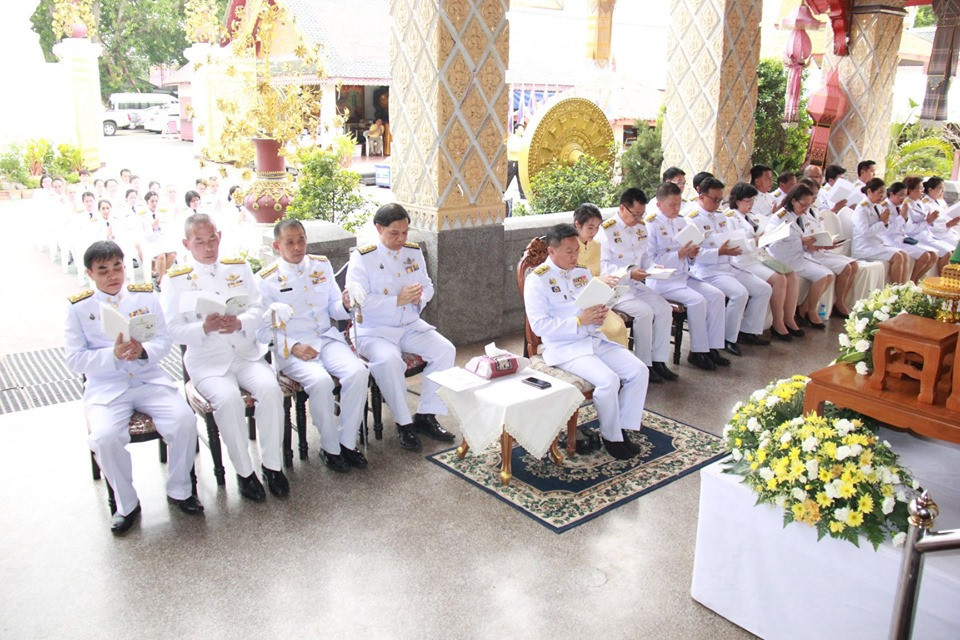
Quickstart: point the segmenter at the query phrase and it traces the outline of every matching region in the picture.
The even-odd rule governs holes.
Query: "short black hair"
[[[241,189],[240,185],[234,185],[229,188],[228,193],[228,197],[232,198],[234,192]]]
[[[699,188],[702,183],[708,178],[714,177],[712,173],[704,171],[696,173],[693,178],[692,183],[694,190],[699,192]]]
[[[97,203],[97,207],[98,211],[99,211],[103,204],[107,204],[110,208],[112,212],[112,203],[110,200],[106,199],[100,199]]]
[[[663,182],[658,187],[655,196],[658,201],[664,200],[668,197],[675,195],[679,196],[681,193],[680,187],[674,183],[670,182]]]
[[[189,207],[191,201],[195,198],[201,198],[198,192],[194,190],[188,190],[184,196],[185,204]]]
[[[105,186],[109,185],[109,183],[113,182],[114,184],[118,184],[118,182],[116,179],[112,178],[107,178],[104,184]]]
[[[706,177],[700,182],[697,190],[699,194],[704,194],[711,190],[718,189],[723,190],[725,187],[724,183],[711,175]]]
[[[824,179],[828,181],[836,179],[845,174],[846,170],[842,166],[833,164],[827,166],[824,170]]]
[[[782,202],[781,207],[791,212],[797,213],[793,211],[793,203],[802,197],[807,196],[813,197],[813,192],[805,185],[797,183],[786,196]]]
[[[637,203],[646,205],[649,200],[644,192],[639,188],[635,187],[631,187],[622,192],[619,200],[619,204],[629,207]]]
[[[899,192],[907,189],[906,183],[899,181],[895,181],[888,187],[887,192],[888,196],[895,194]]]
[[[131,173],[132,173],[129,169],[125,168],[122,168],[119,173],[122,176],[124,172]]]
[[[857,172],[858,178],[865,171],[876,165],[876,162],[871,160],[862,160],[857,165]]]
[[[373,222],[383,227],[387,227],[395,222],[405,220],[409,222],[411,217],[403,206],[397,203],[388,203],[378,208],[374,216]]]
[[[147,202],[149,201],[151,197],[159,197],[157,193],[157,192],[151,190],[151,191],[146,192],[144,196],[144,201]]]
[[[58,181],[65,184],[65,181],[63,177],[59,176],[53,176],[51,180],[51,184]]]
[[[582,225],[593,219],[602,219],[602,214],[597,206],[591,203],[583,203],[574,212],[574,223]]]
[[[274,239],[279,240],[282,234],[283,230],[290,228],[298,229],[306,235],[305,229],[300,220],[293,218],[285,218],[278,221],[275,225],[273,231]]]
[[[670,167],[663,172],[662,177],[662,182],[668,182],[679,176],[685,176],[686,174],[683,170],[678,167]]]
[[[89,246],[84,253],[83,258],[83,264],[86,269],[92,269],[95,262],[103,262],[113,258],[117,258],[122,261],[124,257],[124,253],[117,243],[110,241],[96,241]]]
[[[187,217],[184,223],[184,238],[189,238],[193,227],[202,224],[208,224],[217,229],[217,226],[211,216],[203,213],[196,213]]]
[[[773,171],[772,168],[766,165],[761,164],[757,164],[750,168],[750,179],[751,183],[755,183],[757,179],[761,178],[766,172],[770,172],[772,175]]]
[[[578,238],[579,234],[577,230],[572,224],[566,223],[560,223],[550,228],[545,235],[545,241],[548,247],[555,248],[559,246],[564,239],[572,237]]]
[[[81,197],[81,201],[85,199],[88,195],[92,198],[96,199],[96,195],[92,192],[90,191],[86,191],[82,193]]]
[[[751,198],[755,198],[759,192],[753,185],[745,182],[739,182],[732,187],[729,194],[729,203],[732,208],[736,208],[739,202]]]
[[[136,189],[131,189],[133,188],[129,189],[125,192],[125,197],[129,197],[129,196],[131,193],[136,194],[138,194],[137,193]]]
[[[796,179],[797,177],[795,173],[791,171],[784,171],[779,174],[777,178],[777,182],[778,186],[785,184],[791,181],[791,179]]]

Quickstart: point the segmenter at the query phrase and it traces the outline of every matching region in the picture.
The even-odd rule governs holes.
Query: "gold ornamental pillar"
[[[857,0],[852,6],[851,25],[847,56],[837,56],[830,50],[825,57],[824,72],[838,69],[841,86],[849,98],[847,112],[831,129],[828,145],[827,163],[843,165],[849,171],[854,169],[859,161],[869,159],[877,162],[877,175],[883,175],[890,136],[890,123],[893,101],[893,86],[896,73],[905,12],[903,0]]]
[[[390,0],[392,23],[390,49],[391,68],[390,115],[392,142],[392,189],[398,202],[409,211],[416,232],[411,235],[422,244],[437,293],[425,315],[454,343],[473,342],[499,335],[505,269],[502,194],[506,186],[508,91],[504,76],[508,63],[508,0]]]
[[[671,19],[668,46],[666,105],[662,140],[664,155],[664,167],[678,166],[691,175],[702,170],[709,171],[729,185],[746,177],[752,161],[760,38],[760,23],[763,0],[671,0]]]
[[[60,87],[64,96],[70,97],[61,105],[62,115],[70,124],[70,142],[75,144],[82,152],[85,166],[91,169],[99,169],[101,161],[100,154],[103,136],[102,127],[102,112],[98,61],[102,53],[102,45],[95,43],[85,38],[65,38],[52,48],[65,72],[66,86]]]

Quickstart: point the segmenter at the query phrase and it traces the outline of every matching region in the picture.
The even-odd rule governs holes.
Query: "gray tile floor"
[[[205,447],[198,456],[199,494],[207,509],[204,518],[190,518],[170,509],[164,499],[162,468],[153,443],[132,446],[135,479],[143,505],[142,521],[122,540],[111,536],[104,483],[92,481],[81,406],[78,401],[0,416],[0,502],[5,512],[0,528],[0,638],[100,638],[104,637],[275,638],[284,636],[402,638],[548,637],[591,638],[745,638],[751,635],[694,602],[689,595],[699,496],[699,479],[695,473],[559,536],[417,455],[401,450],[391,429],[369,448],[370,469],[341,476],[326,469],[317,456],[317,435],[310,429],[310,460],[294,462],[291,497],[255,505],[240,499],[229,466],[227,487],[217,489]],[[831,329],[790,344],[748,349],[723,373],[704,373],[682,363],[679,383],[650,386],[648,408],[718,434],[734,403],[773,378],[820,368],[833,358],[840,321],[831,320]],[[61,341],[63,296],[75,290],[72,279],[12,234],[10,218],[0,214],[0,251],[18,261],[18,272],[32,275],[14,283],[4,274],[4,289],[42,309],[37,321],[27,324],[0,313],[0,350],[5,353],[55,346]],[[480,344],[459,349],[460,363],[480,351]],[[519,335],[497,341],[503,348],[520,349]],[[446,417],[443,423],[456,432],[456,421]]]

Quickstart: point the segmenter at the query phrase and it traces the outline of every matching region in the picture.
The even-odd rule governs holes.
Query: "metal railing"
[[[928,553],[960,549],[960,529],[947,530],[938,532],[930,532],[940,509],[925,490],[922,495],[914,499],[909,506],[909,526],[904,548],[899,581],[889,635],[890,640],[909,640],[912,635],[920,581],[922,576],[923,562],[924,555]]]

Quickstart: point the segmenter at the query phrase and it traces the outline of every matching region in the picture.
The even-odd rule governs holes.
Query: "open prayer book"
[[[789,237],[790,233],[790,223],[783,221],[779,225],[768,231],[764,232],[758,241],[758,247],[761,248]]]
[[[753,250],[747,240],[745,231],[742,229],[738,229],[732,231],[721,233],[714,236],[714,240],[719,248],[725,243],[731,248],[739,248],[742,253],[747,253]]]
[[[699,246],[704,241],[705,237],[701,230],[695,225],[689,224],[674,236],[674,239],[681,247],[689,243]]]
[[[839,201],[845,200],[849,203],[852,199],[856,199],[858,191],[854,184],[844,178],[838,178],[832,187],[828,191],[826,198],[831,207],[835,206]]]
[[[815,238],[814,246],[819,248],[824,247],[831,247],[835,245],[840,238],[840,236],[834,236],[824,231],[814,233],[806,234],[806,236]]]
[[[157,333],[157,318],[155,314],[149,313],[128,318],[111,306],[101,303],[100,310],[101,327],[106,336],[115,342],[119,335],[123,335],[122,341],[126,342],[132,339],[142,343],[153,339]]]
[[[646,270],[647,274],[647,280],[668,280],[675,272],[677,269],[653,266]]]
[[[578,307],[582,309],[587,309],[597,305],[603,305],[609,307],[614,306],[624,294],[629,290],[629,286],[621,285],[612,288],[597,278],[592,278],[580,293],[575,302]]]
[[[239,295],[224,299],[211,293],[200,291],[193,291],[182,294],[180,302],[179,313],[195,313],[203,318],[214,313],[229,316],[237,316],[244,312],[249,306],[249,296],[245,294]]]
[[[948,207],[945,211],[941,212],[941,215],[945,218],[954,219],[960,216],[960,201],[959,201]]]

